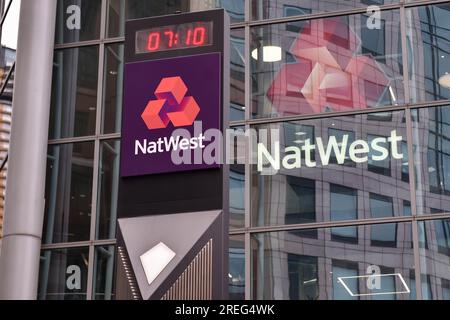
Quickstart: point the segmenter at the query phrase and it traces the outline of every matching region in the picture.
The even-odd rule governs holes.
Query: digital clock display
[[[213,33],[212,21],[202,21],[200,22],[195,22],[151,28],[151,29],[140,30],[136,32],[136,53],[145,53],[179,49],[205,46],[212,45]]]

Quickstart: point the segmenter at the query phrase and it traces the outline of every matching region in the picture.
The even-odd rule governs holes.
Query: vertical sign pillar
[[[122,123],[121,159],[118,216],[118,254],[116,291],[118,299],[227,299],[228,270],[228,169],[225,159],[225,131],[228,127],[229,89],[229,19],[224,9],[206,11],[126,21],[124,101]]]

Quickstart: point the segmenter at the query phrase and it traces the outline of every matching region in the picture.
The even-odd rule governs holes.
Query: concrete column
[[[0,261],[0,299],[36,299],[39,270],[39,262],[44,210],[44,201],[47,145],[52,76],[55,21],[57,0],[21,0],[18,43],[17,48],[11,134],[8,167],[3,240]]]

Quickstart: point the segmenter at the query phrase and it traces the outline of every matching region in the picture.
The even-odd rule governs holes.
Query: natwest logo
[[[121,173],[122,177],[171,172],[217,168],[221,165],[208,159],[215,159],[220,157],[221,140],[215,138],[214,131],[220,131],[222,119],[221,112],[222,98],[221,87],[221,53],[204,54],[127,63],[124,67],[124,109],[122,118]]]
[[[293,60],[282,65],[278,73],[267,91],[267,96],[278,113],[284,115],[311,113],[317,113],[329,111],[343,111],[361,109],[383,105],[390,94],[392,101],[387,104],[396,103],[394,90],[390,85],[391,81],[382,68],[371,54],[360,55],[361,40],[346,21],[339,18],[314,19],[301,29],[289,50],[290,56]]]
[[[195,99],[191,96],[186,96],[187,91],[188,89],[181,77],[177,76],[171,77],[162,78],[154,93],[157,98],[156,100],[150,100],[147,105],[141,116],[146,125],[149,130],[156,129],[166,128],[169,122],[172,122],[174,127],[188,126],[192,125],[200,111],[200,108]]]

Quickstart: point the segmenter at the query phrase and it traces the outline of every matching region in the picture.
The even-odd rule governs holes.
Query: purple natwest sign
[[[220,53],[198,55],[131,63],[125,65],[123,122],[122,128],[121,163],[121,177],[212,168],[217,168],[220,164],[202,161],[197,163],[194,154],[208,149],[208,145],[215,140],[209,141],[208,136],[203,133],[209,129],[221,129],[221,76]],[[179,164],[173,162],[172,153],[182,154],[185,161]]]

